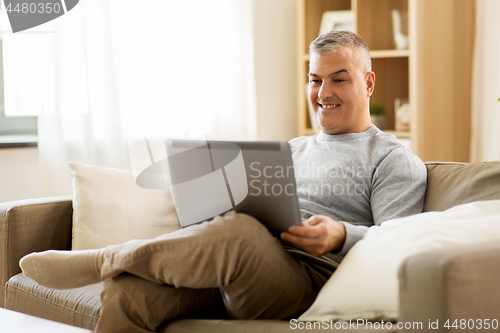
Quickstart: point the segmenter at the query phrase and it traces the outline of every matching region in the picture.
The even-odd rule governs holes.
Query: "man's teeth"
[[[332,109],[337,107],[341,105],[340,104],[337,104],[333,105],[323,105],[321,106],[325,109]]]

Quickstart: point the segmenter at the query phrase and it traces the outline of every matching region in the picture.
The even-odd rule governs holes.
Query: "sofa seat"
[[[94,329],[99,315],[99,311],[101,304],[100,295],[103,288],[103,283],[96,284],[80,288],[64,290],[56,290],[44,287],[39,285],[21,273],[12,277],[5,286],[6,292],[5,307],[12,310],[28,314],[31,314],[48,319],[88,329]]]
[[[100,294],[103,288],[103,283],[94,284],[86,287],[66,290],[56,290],[42,287],[21,273],[12,277],[6,285],[6,292],[5,307],[12,310],[28,314],[33,314],[48,319],[88,329],[94,329],[99,316],[99,310],[101,305]],[[185,319],[171,322],[160,329],[161,333],[196,333],[200,332],[241,333],[271,332],[276,333],[297,331],[297,327],[291,325],[289,321],[281,320],[205,320]],[[360,325],[353,329],[342,329],[343,332],[355,331],[360,333],[376,331],[373,329],[367,329],[365,325]],[[317,329],[304,329],[308,332],[315,332],[326,331],[319,326]],[[388,330],[376,329],[379,333],[396,332],[395,330]]]

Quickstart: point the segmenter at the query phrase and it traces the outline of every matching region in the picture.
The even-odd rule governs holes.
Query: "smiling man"
[[[210,221],[178,230],[151,240],[135,240],[101,249],[80,251],[49,251],[31,254],[21,260],[20,265],[26,276],[45,286],[60,289],[74,288],[105,280],[100,315],[96,333],[125,332],[153,332],[165,321],[181,318],[285,319],[298,316],[311,305],[319,291],[347,252],[371,227],[389,219],[411,215],[422,211],[427,179],[425,167],[418,157],[402,146],[394,136],[383,133],[370,123],[369,103],[375,84],[375,75],[372,71],[368,48],[360,37],[350,32],[331,32],[317,38],[311,45],[309,83],[310,97],[322,131],[315,136],[295,138],[291,142],[303,226],[293,226],[281,235],[282,241],[275,239],[261,223],[247,215],[229,212]]]
[[[403,147],[393,135],[385,134],[371,124],[369,109],[370,98],[375,88],[375,74],[371,69],[371,60],[368,47],[361,37],[351,32],[342,31],[327,33],[318,37],[310,46],[309,97],[322,132],[314,136],[297,138],[291,141],[295,169],[302,171],[297,177],[299,200],[303,218],[307,220],[299,227],[292,227],[280,236],[285,242],[314,256],[319,256],[339,262],[354,244],[364,236],[370,226],[377,225],[389,219],[412,215],[422,211],[426,185],[426,170],[421,160],[410,151]],[[292,248],[287,248],[291,254],[303,258],[302,254]],[[329,268],[321,262],[318,262],[324,268]]]

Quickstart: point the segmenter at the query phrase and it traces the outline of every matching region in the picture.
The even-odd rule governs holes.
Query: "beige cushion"
[[[424,211],[442,211],[457,205],[474,201],[485,200],[500,199],[500,162],[464,163],[428,162],[426,164],[428,175],[428,183]]]
[[[399,307],[398,298],[398,269],[402,262],[411,255],[437,249],[490,241],[500,241],[500,200],[491,200],[460,205],[443,212],[430,212],[384,222],[381,226],[372,226],[363,239],[354,246],[322,289],[314,303],[299,319],[306,321],[372,319],[397,320]]]
[[[178,229],[179,227],[172,199],[169,190],[159,190],[143,189],[136,185],[132,171],[120,170],[76,163],[68,163],[73,177],[73,237],[72,250],[103,248],[108,245],[122,243],[132,239],[143,239],[152,238]]]
[[[5,287],[6,291],[5,307],[12,310],[76,326],[90,329],[94,329],[99,315],[99,310],[101,305],[100,294],[103,287],[103,283],[95,284],[81,288],[65,290],[56,290],[43,287],[26,277],[21,273],[12,277]]]

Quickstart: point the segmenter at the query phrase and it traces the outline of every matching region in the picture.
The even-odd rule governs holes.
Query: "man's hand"
[[[340,248],[345,240],[346,234],[345,228],[343,224],[329,217],[321,215],[314,215],[306,221],[302,221],[303,226],[293,226],[288,229],[288,232],[281,233],[281,239],[293,246],[297,247],[314,256],[319,256]]]

